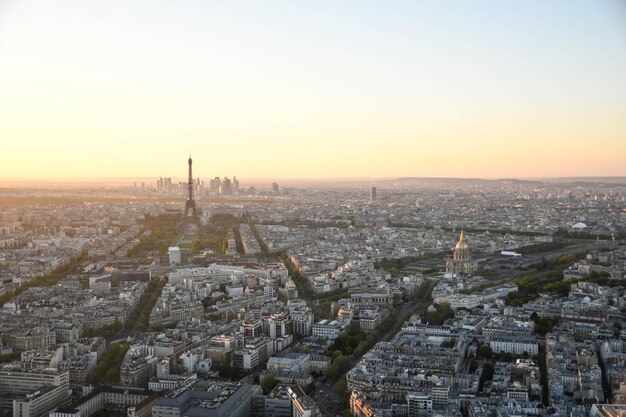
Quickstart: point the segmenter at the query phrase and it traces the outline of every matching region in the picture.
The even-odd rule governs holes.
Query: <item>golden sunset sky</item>
[[[236,175],[240,178],[392,177],[396,176],[471,177],[626,176],[626,5],[619,0],[489,1],[478,0],[422,1],[64,1],[0,0],[0,178],[87,178],[184,176],[188,152],[192,153],[197,177]]]

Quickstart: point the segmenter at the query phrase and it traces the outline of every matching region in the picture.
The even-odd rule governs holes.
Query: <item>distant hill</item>
[[[626,185],[626,177],[571,177],[549,178],[523,179],[510,178],[496,179],[464,178],[444,177],[401,177],[394,179],[388,179],[375,181],[381,183],[416,183],[439,184],[482,184],[486,185],[501,184],[535,185],[558,184],[575,186],[580,185],[609,185],[622,184]]]
[[[539,179],[540,181],[548,183],[552,183],[579,184],[583,185],[592,184],[626,184],[626,177],[622,176],[616,176],[614,177],[573,177],[551,178]]]
[[[533,180],[509,179],[490,179],[468,178],[452,178],[454,177],[447,178],[443,177],[439,178],[427,177],[400,177],[400,178],[381,181],[379,182],[408,183],[446,184],[451,185],[467,184],[486,185],[502,184],[539,185],[543,182]]]

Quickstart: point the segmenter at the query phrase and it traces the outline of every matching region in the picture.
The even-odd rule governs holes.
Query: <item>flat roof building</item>
[[[247,417],[251,411],[251,398],[262,393],[259,386],[239,382],[209,381],[198,381],[173,391],[158,399],[153,408],[153,417],[220,417],[224,416],[235,417]]]

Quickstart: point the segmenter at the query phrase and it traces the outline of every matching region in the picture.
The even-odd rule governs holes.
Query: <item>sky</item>
[[[0,178],[89,178],[186,176],[188,153],[192,153],[196,177],[233,176],[244,178],[448,177],[511,178],[626,175],[626,3],[620,0],[312,1],[134,1],[0,0]]]

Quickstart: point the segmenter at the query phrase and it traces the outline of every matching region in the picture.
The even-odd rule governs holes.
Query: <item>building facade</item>
[[[459,240],[454,249],[452,258],[446,258],[446,273],[469,275],[475,273],[478,268],[476,261],[472,259],[470,248],[465,240],[464,231],[462,231]]]

